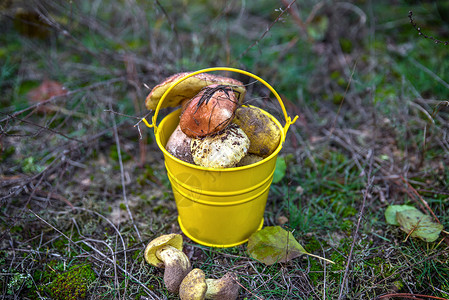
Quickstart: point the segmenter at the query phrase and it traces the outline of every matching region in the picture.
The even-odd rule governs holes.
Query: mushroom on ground
[[[231,272],[227,272],[222,278],[218,279],[206,279],[207,289],[205,299],[222,300],[233,300],[237,299],[239,290],[239,286],[237,276]]]
[[[191,265],[189,259],[182,251],[183,240],[181,235],[177,234],[167,234],[159,237],[150,242],[146,247],[144,255],[146,261],[153,266],[161,268],[165,268],[164,275],[164,282],[168,291],[175,293],[179,292],[179,287],[183,278],[191,271]]]
[[[199,73],[188,78],[182,81],[174,87],[172,89],[162,105],[161,108],[170,107],[175,107],[179,105],[183,102],[192,98],[202,89],[207,86],[214,84],[218,84],[232,86],[232,88],[235,92],[240,103],[242,102],[246,92],[246,88],[244,87],[243,83],[235,79],[216,75],[207,73]],[[190,72],[185,72],[181,73],[175,74],[167,78],[161,83],[155,86],[148,95],[145,101],[146,108],[150,110],[155,110],[162,95],[178,80],[190,74]]]
[[[244,131],[234,124],[230,124],[222,133],[200,139],[193,138],[191,142],[191,151],[195,164],[203,167],[214,168],[223,168],[234,167],[247,153],[250,143],[250,142]]]
[[[189,272],[186,276],[182,281],[179,290],[179,295],[181,300],[201,300],[205,299],[207,288],[205,276],[204,272],[200,269],[196,268]]]
[[[223,130],[230,124],[233,119],[239,103],[232,87],[228,85],[213,84],[204,88],[195,96],[184,105],[182,114],[180,118],[180,125],[181,129],[187,136],[196,138],[208,136]]]
[[[200,300],[204,299],[221,300],[234,300],[238,298],[239,286],[237,277],[233,272],[229,272],[219,279],[205,279],[205,275],[203,271],[199,269],[193,269],[183,280],[179,289],[179,293],[181,300]]]

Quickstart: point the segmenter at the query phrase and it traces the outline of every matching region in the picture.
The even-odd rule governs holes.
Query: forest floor
[[[193,267],[202,269],[208,278],[219,278],[232,270],[240,282],[239,299],[449,299],[449,10],[444,1],[358,1],[340,2],[309,0],[301,1],[81,1],[6,1],[0,5],[0,269],[0,296],[5,299],[179,299],[166,290],[163,279],[164,270],[149,265],[143,258],[146,245],[158,235],[182,232],[177,221],[178,212],[165,168],[163,155],[156,143],[154,133],[141,122],[141,117],[150,116],[143,103],[150,89],[174,73],[218,66],[239,68],[260,76],[279,92],[289,115],[300,117],[290,128],[278,160],[287,168],[278,170],[265,207],[264,226],[279,226],[290,232],[306,251],[333,262],[306,255],[270,265],[252,258],[245,244],[229,248],[215,248],[199,245],[184,235],[184,250]],[[385,211],[393,205],[411,205],[429,218],[431,226],[443,224],[432,242],[415,234],[426,229],[419,222],[407,230],[386,220]],[[285,124],[278,102],[263,85],[241,74],[223,73],[247,84],[245,103],[260,106]],[[160,122],[170,109],[161,112]]]

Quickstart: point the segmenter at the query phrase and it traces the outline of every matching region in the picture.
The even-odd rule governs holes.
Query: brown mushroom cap
[[[233,88],[226,85],[221,85],[215,84],[206,87],[185,104],[180,119],[180,128],[187,136],[196,138],[203,137],[216,133],[223,130],[230,124],[234,117],[234,113],[238,106],[238,100],[233,92]]]
[[[242,102],[246,92],[246,90],[242,82],[234,79],[207,73],[200,73],[188,78],[178,84],[170,91],[161,107],[161,108],[170,107],[175,107],[179,105],[184,101],[188,100],[195,96],[200,90],[209,85],[216,84],[228,85],[232,86],[235,91],[236,95],[240,102]],[[184,72],[175,74],[167,78],[161,83],[155,86],[148,95],[145,101],[146,108],[150,110],[155,110],[161,97],[170,86],[178,80],[192,72]]]
[[[200,300],[205,299],[207,288],[205,276],[204,272],[200,269],[196,268],[189,272],[186,276],[181,283],[179,290],[179,295],[181,300]]]
[[[156,252],[160,249],[168,245],[173,247],[181,251],[182,251],[183,239],[181,235],[177,234],[166,234],[168,235],[163,235],[151,241],[147,246],[144,253],[145,260],[150,264],[156,267],[164,268],[164,262],[156,256]]]

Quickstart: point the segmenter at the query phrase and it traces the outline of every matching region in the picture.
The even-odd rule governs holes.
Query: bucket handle
[[[290,126],[297,120],[298,116],[294,116],[293,121],[290,116],[289,117],[286,110],[281,98],[274,88],[264,80],[256,75],[246,71],[234,68],[228,67],[213,67],[196,71],[189,74],[179,79],[172,84],[164,93],[160,99],[155,110],[155,112],[152,118],[152,124],[149,124],[145,118],[142,118],[142,120],[146,126],[150,128],[154,128],[155,135],[157,132],[157,118],[162,104],[166,97],[175,86],[188,78],[198,74],[203,73],[215,71],[227,71],[239,73],[246,75],[255,79],[259,81],[265,85],[274,95],[277,99],[279,103],[283,113],[286,123],[283,129],[284,133],[283,139],[284,139]]]

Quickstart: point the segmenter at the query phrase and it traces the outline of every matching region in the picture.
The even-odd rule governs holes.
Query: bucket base
[[[202,241],[192,236],[183,225],[181,220],[179,216],[178,217],[178,222],[180,226],[181,229],[185,235],[193,241],[199,244],[210,247],[221,248],[228,248],[237,246],[243,244],[247,242],[249,237],[244,240],[235,243],[229,244],[213,244]],[[264,219],[263,217],[256,231],[262,229],[264,223]]]

